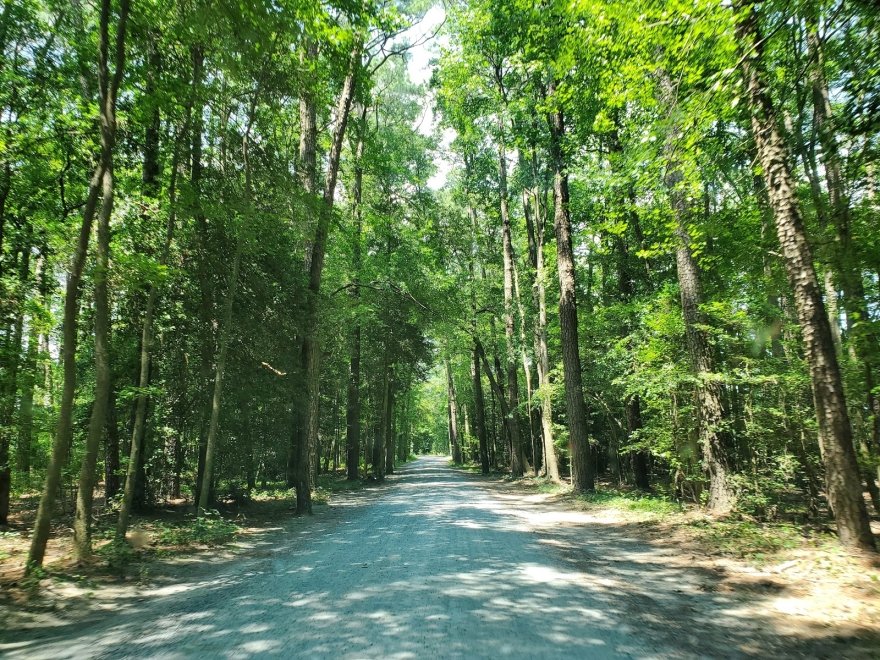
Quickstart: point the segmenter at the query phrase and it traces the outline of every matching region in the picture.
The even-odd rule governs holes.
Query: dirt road
[[[445,458],[427,457],[410,464],[384,486],[338,500],[312,522],[279,533],[268,548],[205,573],[145,593],[89,618],[27,635],[8,636],[0,646],[0,654],[10,658],[164,657],[432,658],[436,657],[607,658],[772,657],[812,655],[816,648],[785,629],[784,620],[764,612],[767,598],[715,592],[716,575],[611,526],[568,525],[565,513],[447,467]]]

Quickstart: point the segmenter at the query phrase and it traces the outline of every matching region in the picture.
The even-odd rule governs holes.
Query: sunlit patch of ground
[[[569,488],[529,478],[515,481],[499,481],[500,498],[513,506],[520,523],[537,533],[554,534],[544,542],[558,547],[576,560],[589,561],[585,549],[593,559],[622,536],[630,540],[644,541],[663,554],[663,563],[682,568],[703,568],[710,577],[692,585],[676,585],[673,589],[695,589],[723,594],[761,596],[739,604],[736,614],[746,619],[771,616],[779,630],[804,638],[876,639],[880,634],[880,568],[876,557],[846,553],[827,530],[794,530],[793,526],[718,521],[695,509],[677,511],[630,508],[623,502],[586,502],[571,495]],[[847,644],[841,657],[859,657],[859,647]],[[880,655],[876,641],[867,642],[863,650]],[[565,530],[564,540],[559,539],[560,529]]]

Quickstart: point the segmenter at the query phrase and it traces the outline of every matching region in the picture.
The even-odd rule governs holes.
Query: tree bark
[[[20,250],[21,258],[18,265],[18,279],[20,288],[16,295],[15,305],[17,309],[11,332],[5,337],[7,344],[2,352],[8,359],[5,382],[2,383],[2,397],[0,397],[0,524],[7,524],[10,504],[11,480],[10,450],[18,390],[18,375],[20,370],[25,312],[25,299],[28,294],[28,282],[30,278],[31,235],[32,231],[29,224]]]
[[[511,444],[510,461],[511,476],[519,477],[524,474],[524,458],[522,438],[518,421],[516,417],[519,404],[519,396],[515,339],[514,294],[514,260],[512,234],[507,185],[507,165],[503,134],[503,123],[499,122],[500,135],[498,144],[500,209],[502,222],[503,262],[504,280],[505,359],[508,405],[513,415],[508,426]]]
[[[707,506],[710,511],[721,514],[729,512],[735,504],[735,495],[730,480],[731,471],[727,451],[727,416],[723,408],[721,386],[715,375],[716,369],[708,334],[704,329],[708,322],[702,311],[702,288],[699,268],[691,246],[692,242],[688,226],[692,218],[693,205],[689,198],[677,151],[681,137],[678,123],[673,119],[666,138],[664,153],[667,165],[664,183],[668,192],[671,209],[675,219],[676,263],[685,332],[685,339],[693,372],[697,382],[695,392],[704,472],[708,475],[709,491]],[[666,72],[662,70],[659,75],[663,101],[673,115],[678,112],[673,84]]]
[[[558,482],[560,478],[558,463],[553,437],[552,418],[552,402],[550,396],[550,366],[547,339],[546,270],[544,262],[545,226],[545,216],[536,184],[536,167],[533,153],[532,164],[532,191],[524,191],[523,203],[529,237],[531,265],[534,271],[533,298],[538,313],[534,328],[534,338],[538,384],[540,395],[540,416],[544,463],[544,473],[550,481]],[[529,212],[530,206],[534,212]]]
[[[347,479],[357,481],[359,468],[359,440],[361,431],[360,418],[361,411],[360,396],[361,327],[358,306],[360,301],[361,249],[363,226],[362,192],[363,186],[363,161],[365,124],[367,108],[363,106],[358,126],[359,132],[355,156],[353,195],[355,230],[353,254],[354,285],[350,288],[356,316],[352,335],[346,413]]]
[[[154,281],[150,286],[141,329],[140,371],[138,377],[138,393],[135,399],[135,410],[124,489],[116,526],[116,541],[123,541],[128,530],[128,521],[135,498],[139,474],[144,462],[143,453],[147,422],[147,414],[150,398],[147,392],[150,382],[153,342],[153,323],[159,298],[160,284]],[[168,193],[170,208],[165,229],[165,238],[159,263],[164,266],[168,263],[177,217],[177,179],[182,145],[187,139],[192,118],[192,111],[201,81],[202,61],[200,51],[196,51],[193,60],[193,92],[188,102],[185,123],[175,142],[173,156],[171,160],[171,177]],[[147,153],[144,157],[144,194],[157,194],[159,163],[147,165]],[[201,146],[197,149],[193,148],[193,168],[201,171]],[[179,478],[172,481],[172,497],[180,496]],[[202,459],[198,475],[202,476],[205,464]],[[194,186],[202,180],[200,173],[198,179],[194,178]],[[201,134],[196,138],[201,145]],[[208,341],[203,338],[203,349]],[[200,450],[199,458],[203,458]]]
[[[458,464],[462,463],[462,456],[458,431],[458,406],[456,393],[450,360],[446,356],[445,364],[447,379],[448,421],[449,441],[453,462]]]
[[[196,268],[199,282],[198,323],[200,327],[198,409],[199,419],[197,468],[194,489],[194,504],[200,500],[200,489],[203,478],[211,399],[210,395],[215,351],[214,294],[211,276],[209,228],[202,205],[202,189],[203,167],[202,161],[204,120],[203,113],[205,102],[203,98],[205,53],[202,44],[196,44],[191,48],[192,70],[192,126],[190,158],[190,183],[193,190],[196,252]]]
[[[357,80],[361,66],[361,44],[358,40],[353,48],[349,60],[348,71],[337,101],[336,112],[336,123],[332,138],[322,204],[319,210],[309,265],[309,285],[306,302],[301,361],[301,366],[305,381],[305,401],[306,421],[296,445],[295,456],[295,486],[297,497],[297,514],[311,514],[311,471],[309,463],[312,449],[317,443],[319,428],[320,378],[319,315],[319,294],[343,141]],[[314,112],[314,100],[309,95],[305,113]],[[308,161],[314,154],[315,148],[314,144],[308,145]],[[312,182],[312,189],[306,192],[314,192],[317,182]]]
[[[488,475],[490,471],[487,431],[485,417],[485,408],[480,361],[476,346],[474,346],[472,353],[471,367],[472,385],[474,397],[474,424],[479,446],[479,457],[482,475]]]
[[[385,474],[393,474],[395,465],[394,426],[393,422],[394,418],[395,390],[393,379],[393,366],[389,366],[389,370],[387,390],[387,400],[386,404],[384,429],[385,433]]]
[[[129,0],[121,0],[117,24],[115,58],[115,70],[111,80],[109,73],[109,42],[110,0],[102,0],[99,42],[99,79],[101,90],[101,156],[91,179],[78,240],[68,273],[65,296],[62,349],[64,380],[60,412],[49,465],[36,519],[26,566],[27,574],[41,566],[44,557],[56,495],[60,484],[62,467],[72,440],[72,418],[76,381],[76,354],[79,286],[87,253],[90,234],[106,172],[110,164],[112,144],[115,139],[115,110],[118,91],[123,75],[125,59],[125,38],[129,9]]]
[[[824,51],[818,28],[818,19],[813,13],[808,20],[807,38],[810,57],[810,79],[813,99],[814,119],[822,152],[826,183],[830,200],[830,214],[833,224],[835,240],[833,256],[837,280],[843,293],[843,306],[846,313],[848,333],[851,337],[855,351],[863,365],[864,388],[869,414],[872,418],[871,429],[874,451],[880,450],[880,399],[873,390],[880,377],[880,357],[878,353],[878,333],[870,317],[863,280],[858,264],[854,259],[855,251],[851,231],[851,211],[841,166],[841,158],[835,134],[835,124],[824,67]]]
[[[735,505],[735,497],[731,483],[725,435],[726,417],[722,404],[721,384],[715,379],[715,365],[705,327],[706,321],[700,307],[702,303],[702,293],[698,267],[690,247],[691,241],[683,216],[683,192],[674,190],[681,182],[668,181],[678,223],[675,231],[677,240],[676,260],[686,340],[691,363],[697,382],[695,391],[699,418],[699,432],[705,470],[709,478],[709,496],[707,504],[708,509],[716,513],[728,513]]]
[[[224,304],[223,324],[219,341],[219,351],[215,371],[215,376],[210,419],[207,438],[204,469],[197,509],[197,513],[199,517],[203,516],[208,506],[213,476],[217,442],[223,385],[229,341],[231,334],[234,303],[238,284],[242,249],[244,241],[242,237],[238,237],[229,286]]]
[[[217,440],[223,387],[228,349],[232,330],[233,313],[236,294],[238,286],[241,260],[245,239],[241,228],[237,232],[235,253],[224,306],[215,372],[210,419],[208,428],[203,475],[197,505],[197,516],[202,517],[207,509],[212,489],[214,466],[217,450]],[[249,151],[250,134],[255,115],[257,103],[257,92],[254,93],[242,142],[242,160],[244,168],[244,195],[246,207],[252,206],[252,187]]]
[[[573,248],[569,207],[568,175],[562,144],[565,132],[564,113],[559,108],[548,116],[552,165],[554,169],[554,225],[557,243],[557,266],[560,289],[559,311],[567,414],[571,460],[572,484],[575,491],[594,490],[595,466],[588,435],[588,422],[583,390],[578,338],[578,320],[576,298],[576,271]]]
[[[741,0],[734,5],[737,12],[737,34],[743,53],[740,64],[746,90],[751,118],[751,126],[773,213],[787,274],[792,289],[810,372],[826,475],[826,487],[829,503],[834,513],[841,543],[848,547],[875,551],[875,542],[870,527],[861,487],[849,416],[838,363],[832,340],[831,331],[813,264],[812,254],[796,194],[796,185],[788,165],[789,155],[778,128],[775,108],[768,91],[762,67],[762,43],[754,4],[748,0]]]
[[[110,239],[110,221],[114,198],[114,185],[112,155],[115,132],[115,115],[112,124],[105,124],[102,128],[102,143],[106,140],[107,144],[101,149],[108,154],[103,179],[102,203],[97,226],[97,260],[94,279],[95,334],[95,383],[94,399],[80,472],[75,515],[73,525],[73,538],[74,558],[81,563],[91,557],[91,521],[98,449],[105,429],[111,382],[111,372],[109,348],[110,321],[108,281]]]
[[[129,459],[115,536],[117,542],[125,540],[130,515],[135,499],[136,487],[143,462],[142,454],[146,432],[146,421],[149,402],[147,391],[151,366],[153,331],[153,323],[161,285],[155,282],[150,286],[142,324],[140,348],[140,367],[138,381],[138,391],[135,401],[135,414],[129,451]],[[171,176],[169,191],[170,208],[166,227],[164,244],[160,260],[161,265],[165,266],[168,262],[176,221],[176,185],[181,141],[186,139],[190,120],[188,116],[184,129],[181,132],[180,139],[176,141],[174,155],[172,159]],[[179,495],[179,484],[172,487],[173,495]],[[204,473],[204,463],[200,462],[202,468],[199,472],[199,477]]]

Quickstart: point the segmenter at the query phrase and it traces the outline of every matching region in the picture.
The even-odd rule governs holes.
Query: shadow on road
[[[671,561],[674,550],[644,541],[628,525],[572,525],[559,518],[559,512],[520,498],[500,498],[491,483],[480,477],[451,470],[443,459],[431,457],[410,464],[381,487],[347,495],[332,505],[332,514],[297,528],[280,544],[258,545],[250,562],[238,558],[208,577],[160,587],[147,600],[118,602],[114,611],[90,623],[63,625],[0,646],[11,657],[217,657],[244,658],[266,656],[382,658],[462,657],[683,658],[700,657],[867,657],[880,641],[857,631],[792,628],[770,605],[783,593],[716,593],[713,588],[720,576],[712,570]]]

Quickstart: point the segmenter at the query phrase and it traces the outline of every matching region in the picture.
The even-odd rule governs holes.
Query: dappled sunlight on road
[[[216,577],[156,588],[145,603],[128,603],[111,620],[51,633],[47,638],[6,650],[11,657],[126,656],[250,658],[268,656],[345,658],[506,657],[653,658],[726,657],[799,652],[797,638],[782,638],[766,606],[783,594],[752,595],[748,600],[712,591],[718,576],[709,570],[673,560],[670,549],[656,547],[613,525],[599,525],[585,513],[546,507],[540,497],[499,494],[483,479],[448,469],[443,458],[424,458],[406,468],[382,486],[348,495],[332,504],[334,515],[294,530],[283,543],[264,547],[263,556]]]

